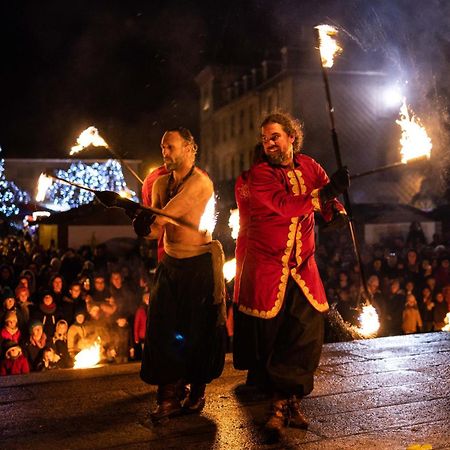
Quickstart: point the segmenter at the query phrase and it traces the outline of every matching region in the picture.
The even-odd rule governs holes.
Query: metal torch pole
[[[330,124],[330,129],[335,157],[338,169],[343,167],[342,159],[335,125],[334,110],[332,103],[328,77],[327,72],[321,61],[320,48],[320,39],[319,30],[315,28],[316,40],[318,44],[319,52],[320,64],[327,102]],[[371,296],[368,290],[366,277],[361,257],[359,244],[357,239],[355,227],[354,223],[350,198],[346,190],[343,194],[345,208],[347,212],[349,220],[349,228],[360,274],[361,280],[366,298],[366,302],[370,301]]]
[[[110,147],[106,147],[106,148],[113,156],[116,159],[127,168],[134,177],[139,181],[142,186],[143,182],[143,181],[130,165],[125,161],[112,149]]]

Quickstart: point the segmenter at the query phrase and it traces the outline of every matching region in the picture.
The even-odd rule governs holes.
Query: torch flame
[[[406,100],[404,98],[400,111],[400,119],[395,122],[400,125],[402,132],[400,143],[402,147],[400,152],[402,157],[401,162],[406,163],[412,159],[424,157],[429,158],[432,147],[432,143],[425,129],[421,124],[419,119],[413,113],[410,115],[406,104]]]
[[[73,368],[76,369],[94,367],[100,361],[101,357],[101,351],[100,338],[98,338],[96,342],[91,346],[85,349],[80,351],[75,357],[75,362]]]
[[[363,306],[363,310],[359,318],[361,326],[358,328],[358,332],[362,334],[363,336],[368,337],[375,336],[380,326],[378,315],[375,309],[372,305]]]
[[[53,181],[52,178],[48,176],[43,173],[41,173],[40,177],[39,177],[37,190],[36,199],[37,202],[41,202],[44,201],[47,191],[50,187],[51,186]]]
[[[238,236],[240,227],[239,222],[239,210],[237,209],[232,209],[234,210],[230,210],[230,215],[229,219],[228,224],[231,230],[231,234],[232,238],[236,240]]]
[[[338,31],[335,27],[329,25],[323,24],[315,27],[319,33],[319,40],[320,44],[319,49],[322,63],[323,67],[330,68],[334,65],[334,56],[338,54],[342,53],[342,49],[334,38],[337,35]]]
[[[223,273],[224,277],[227,282],[232,281],[236,274],[236,259],[234,258],[230,260],[225,262],[223,266]]]
[[[450,332],[450,313],[449,311],[446,315],[446,317],[444,319],[445,324],[447,324],[440,330]]]
[[[77,139],[77,144],[71,148],[70,155],[76,154],[82,150],[90,145],[96,146],[102,146],[108,148],[108,145],[104,139],[99,135],[98,130],[94,126],[90,126],[80,134],[80,135]]]
[[[205,208],[205,210],[200,220],[199,231],[204,231],[210,234],[214,231],[217,220],[217,216],[215,208],[216,201],[215,198],[215,194],[213,193],[208,202]]]

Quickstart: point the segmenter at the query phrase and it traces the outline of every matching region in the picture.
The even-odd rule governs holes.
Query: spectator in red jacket
[[[146,325],[148,309],[150,300],[150,296],[149,292],[144,292],[142,295],[142,303],[136,311],[134,319],[134,326],[133,335],[135,344],[140,346],[140,350],[144,349],[143,348],[146,330]]]
[[[9,340],[3,342],[4,354],[0,362],[0,376],[23,374],[25,374],[30,372],[29,366],[27,358],[23,354],[20,345],[16,342]]]

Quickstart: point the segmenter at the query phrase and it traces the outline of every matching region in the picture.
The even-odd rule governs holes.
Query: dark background
[[[445,0],[407,0],[235,1],[116,1],[18,1],[2,2],[0,43],[2,62],[0,76],[1,90],[0,145],[3,150],[0,157],[68,157],[70,148],[81,131],[91,125],[97,126],[100,134],[121,156],[159,162],[159,138],[165,128],[180,125],[188,126],[198,135],[198,91],[194,78],[205,65],[212,63],[258,66],[262,59],[278,55],[281,45],[297,45],[303,38],[312,39],[312,25],[324,22],[339,26],[344,50],[340,63],[362,68],[391,71],[403,84],[408,79],[410,91],[408,100],[413,101],[423,120],[437,112],[441,126],[448,130],[450,34],[449,30],[450,2]],[[83,156],[99,157],[102,150],[88,151]]]

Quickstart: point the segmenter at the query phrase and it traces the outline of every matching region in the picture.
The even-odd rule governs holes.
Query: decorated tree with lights
[[[88,187],[95,190],[102,191],[107,190],[117,192],[123,192],[134,200],[137,200],[136,194],[127,187],[120,163],[116,160],[111,159],[103,163],[94,162],[91,166],[79,161],[72,163],[68,170],[57,170],[55,174],[58,177],[77,184]],[[46,198],[49,202],[54,204],[58,209],[65,210],[89,203],[95,198],[93,193],[59,181],[56,181],[47,191]]]
[[[4,159],[0,158],[0,212],[7,216],[7,217],[19,214],[20,211],[19,204],[25,204],[29,203],[30,199],[29,194],[25,191],[21,190],[15,183],[7,180],[4,171]],[[0,150],[1,153],[1,147]]]

